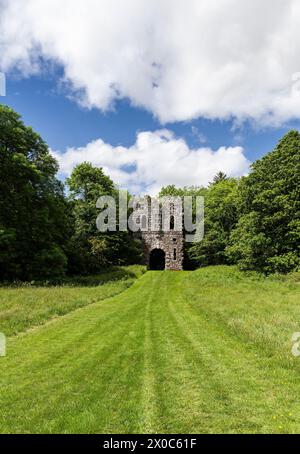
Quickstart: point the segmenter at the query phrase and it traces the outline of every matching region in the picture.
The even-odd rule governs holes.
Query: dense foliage
[[[137,243],[125,232],[106,234],[101,234],[97,231],[95,222],[97,217],[96,200],[100,195],[110,195],[117,196],[117,190],[109,177],[105,176],[102,170],[85,163],[76,167],[68,181],[70,197],[65,197],[63,184],[56,178],[58,164],[49,151],[48,147],[41,137],[30,128],[25,126],[16,112],[6,106],[0,106],[0,280],[25,280],[58,278],[66,274],[84,274],[97,272],[112,264],[129,264],[140,261],[141,252]]]
[[[70,177],[66,182],[69,188],[70,198],[73,207],[74,225],[74,232],[71,239],[72,245],[70,256],[70,271],[75,274],[87,274],[97,272],[109,265],[114,264],[118,265],[139,263],[141,260],[141,250],[140,243],[133,238],[128,232],[114,232],[101,233],[97,230],[96,223],[98,212],[95,204],[100,196],[112,196],[115,200],[118,208],[118,192],[114,184],[110,178],[104,174],[102,169],[93,167],[90,163],[85,162],[75,167]]]
[[[44,277],[63,274],[67,267],[66,246],[71,227],[69,221],[68,213],[69,209],[63,193],[63,185],[54,177],[59,167],[49,152],[47,146],[40,136],[22,123],[18,114],[6,107],[0,106],[0,275],[2,279],[31,279],[35,277]]]
[[[267,274],[276,272],[286,273],[300,268],[300,134],[296,131],[290,131],[279,143],[275,150],[253,164],[250,174],[240,180],[229,178],[220,171],[206,190],[202,188],[185,188],[181,189],[170,186],[162,189],[161,195],[205,195],[205,235],[202,241],[188,246],[186,251],[187,263],[199,266],[236,263],[242,270],[254,270]]]
[[[209,265],[217,265],[231,263],[226,255],[225,250],[228,243],[231,231],[238,221],[238,205],[237,201],[238,187],[238,180],[231,178],[223,178],[221,179],[216,179],[210,184],[205,196],[205,233],[202,242],[192,244],[188,251],[190,259],[198,266]]]
[[[285,273],[300,267],[300,134],[296,131],[290,131],[279,143],[275,150],[265,156],[254,164],[248,177],[243,179],[240,185],[240,216],[238,224],[231,234],[230,243],[227,249],[227,255],[243,269],[257,270],[266,273],[280,272]]]
[[[225,254],[226,245],[227,246],[232,228],[236,225],[238,218],[238,180],[231,178],[227,178],[226,175],[220,172],[216,176],[211,184],[206,188],[198,187],[186,187],[181,189],[170,186],[161,189],[160,195],[185,196],[189,195],[196,196],[203,196],[205,204],[205,232],[203,240],[200,242],[186,244],[186,250],[185,267],[192,268],[209,265],[217,265],[231,262]]]

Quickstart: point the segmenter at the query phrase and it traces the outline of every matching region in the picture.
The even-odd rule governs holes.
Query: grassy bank
[[[54,317],[61,316],[80,307],[111,297],[120,293],[133,284],[134,280],[142,275],[144,268],[140,266],[130,266],[126,267],[116,267],[106,271],[99,275],[83,277],[77,277],[66,279],[62,285],[40,285],[26,283],[15,285],[0,287],[0,331],[9,336],[16,334],[39,324],[43,324],[48,320]]]

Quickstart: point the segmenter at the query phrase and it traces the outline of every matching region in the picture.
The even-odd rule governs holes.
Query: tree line
[[[188,246],[186,257],[188,267],[197,267],[209,265],[230,264],[237,264],[241,270],[254,270],[265,274],[276,273],[286,273],[300,269],[300,135],[298,131],[291,130],[281,139],[275,149],[253,164],[249,175],[240,179],[228,178],[221,171],[207,188],[177,188],[173,186],[166,187],[161,190],[160,195],[201,195],[205,197],[205,232],[203,241]]]
[[[75,167],[70,178],[66,180],[67,197],[63,183],[57,179],[58,164],[50,153],[47,145],[38,134],[24,124],[18,114],[6,106],[0,106],[0,280],[40,280],[60,278],[67,274],[72,275],[80,274],[84,275],[97,273],[107,266],[139,263],[141,259],[141,248],[139,242],[126,232],[111,232],[101,235],[97,230],[95,221],[97,217],[96,200],[103,195],[109,195],[117,198],[117,189],[111,179],[103,173],[102,169],[93,167],[90,163],[84,163]]]
[[[57,177],[58,165],[42,138],[22,121],[19,115],[7,106],[0,106],[0,280],[33,280],[56,279],[66,275],[93,274],[108,266],[138,263],[142,262],[142,247],[138,240],[126,232],[98,233],[95,221],[97,216],[96,201],[101,195],[111,195],[118,201],[118,191],[116,185],[100,168],[96,168],[87,162],[76,166],[64,185]],[[186,267],[191,268],[209,265],[226,264],[237,264],[242,270],[254,270],[265,273],[286,273],[300,268],[300,135],[298,131],[290,131],[279,143],[275,149],[253,164],[249,175],[240,179],[229,178],[221,172],[215,178],[208,187],[195,187],[177,188],[173,186],[163,187],[159,195],[201,195],[205,197],[205,234],[202,242],[186,245]]]

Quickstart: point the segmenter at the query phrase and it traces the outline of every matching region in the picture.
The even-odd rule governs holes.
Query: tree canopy
[[[16,112],[6,106],[0,106],[0,274],[2,278],[12,279],[31,279],[35,277],[59,274],[63,274],[67,266],[67,260],[65,252],[65,246],[69,233],[69,225],[67,217],[68,208],[63,193],[63,186],[55,177],[58,167],[57,163],[50,153],[46,144],[39,135],[30,128],[25,126]]]
[[[69,188],[70,198],[73,207],[74,225],[74,232],[71,240],[73,247],[70,256],[70,269],[72,273],[76,273],[85,274],[97,272],[106,266],[113,264],[118,265],[122,264],[137,263],[141,262],[141,248],[139,242],[135,240],[129,233],[118,231],[114,232],[100,233],[96,227],[96,220],[98,213],[96,203],[99,197],[104,196],[112,196],[116,202],[116,206],[118,206],[118,191],[112,180],[104,174],[102,168],[94,167],[89,161],[78,165],[74,168],[70,177],[66,182]]]
[[[298,131],[291,131],[282,138],[274,150],[253,164],[249,176],[243,179],[240,186],[240,207],[238,224],[231,234],[230,243],[227,249],[227,255],[243,269],[257,270],[266,273],[280,272],[285,273],[298,268],[300,264],[300,141],[300,135]]]

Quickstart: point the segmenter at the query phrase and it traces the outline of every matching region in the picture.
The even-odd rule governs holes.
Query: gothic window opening
[[[175,226],[175,223],[174,216],[171,216],[170,219],[170,230],[174,230]]]
[[[143,230],[147,230],[147,219],[146,215],[143,215],[142,218],[141,225],[141,229]]]

